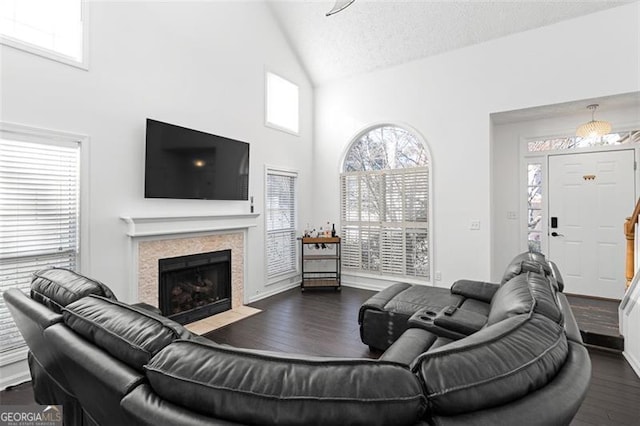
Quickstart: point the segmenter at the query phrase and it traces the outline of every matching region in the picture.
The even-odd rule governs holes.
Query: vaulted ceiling
[[[302,63],[315,86],[333,80],[396,65],[519,32],[540,27],[634,1],[579,0],[506,0],[488,1],[472,0],[450,1],[417,0],[411,1],[383,0],[358,0],[344,10],[330,17],[325,16],[335,2],[311,0],[267,0],[275,17]]]

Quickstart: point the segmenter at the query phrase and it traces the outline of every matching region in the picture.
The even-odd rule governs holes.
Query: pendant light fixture
[[[607,121],[595,120],[595,112],[599,105],[597,104],[592,104],[587,106],[587,110],[588,109],[592,111],[592,120],[579,126],[576,132],[576,135],[583,138],[596,137],[603,136],[610,133],[612,128],[611,124]]]
[[[356,0],[347,0],[343,1],[337,0],[339,1],[336,1],[332,9],[328,12],[326,14],[327,17],[337,13],[343,10],[354,2]]]

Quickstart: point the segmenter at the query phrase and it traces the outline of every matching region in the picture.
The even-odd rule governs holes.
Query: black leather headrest
[[[433,414],[448,416],[473,412],[509,403],[527,395],[544,386],[552,380],[564,364],[569,349],[563,327],[543,316],[534,313],[517,315],[483,329],[467,337],[424,353],[415,360],[412,369],[422,376],[425,387],[425,391]]]
[[[493,296],[487,321],[488,326],[517,315],[530,313],[533,308],[535,302],[528,283],[527,275],[520,274],[516,276],[499,288]]]
[[[507,267],[500,284],[506,283],[514,277],[523,273],[532,272],[541,273],[547,275],[551,275],[552,271],[550,266],[544,255],[545,254],[534,252],[524,252],[514,257]]]
[[[191,337],[191,333],[177,323],[173,321],[140,308],[136,308],[123,303],[97,296],[91,295],[68,305],[63,311],[63,319],[66,325],[77,333],[132,367],[141,371],[146,363],[159,351],[170,343],[177,339]]]
[[[48,307],[56,313],[61,313],[62,309],[69,304],[86,296],[93,294],[115,300],[116,298],[112,291],[107,286],[100,282],[89,278],[69,269],[59,268],[51,268],[35,272],[31,284],[31,298]]]

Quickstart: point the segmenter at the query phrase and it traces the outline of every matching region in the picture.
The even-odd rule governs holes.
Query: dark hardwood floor
[[[250,306],[262,309],[261,313],[207,334],[206,337],[218,342],[241,347],[326,356],[357,357],[377,358],[380,354],[376,352],[370,352],[368,347],[360,342],[357,320],[359,306],[374,293],[369,291],[343,287],[341,292],[320,290],[301,293],[299,289],[294,289],[255,303]],[[589,347],[593,367],[591,385],[585,401],[573,421],[573,426],[594,425],[640,425],[640,380],[620,353]],[[0,392],[0,403],[4,405],[13,404],[34,404],[30,384],[26,383],[9,390]]]
[[[615,300],[594,298],[585,296],[567,294],[567,298],[572,308],[573,313],[579,326],[584,342],[588,344],[618,350],[624,350],[624,337],[619,334],[619,322],[618,307],[620,302]]]
[[[217,342],[242,347],[289,352],[309,355],[378,358],[380,353],[372,352],[360,340],[357,318],[359,308],[374,292],[343,287],[341,291],[330,289],[322,289],[308,290],[303,293],[297,288],[257,302],[249,306],[263,310],[263,312],[231,325],[207,334],[206,337]]]

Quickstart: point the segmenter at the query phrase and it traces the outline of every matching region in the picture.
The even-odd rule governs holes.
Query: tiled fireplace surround
[[[244,260],[244,234],[239,232],[232,233],[169,239],[161,239],[149,241],[141,241],[138,245],[138,300],[158,307],[158,259],[167,258],[231,249],[232,310],[243,304]]]
[[[160,217],[121,217],[128,225],[127,235],[129,236],[131,256],[130,275],[133,285],[130,294],[135,300],[158,307],[158,259],[231,249],[232,310],[244,305],[245,254],[247,245],[248,228],[255,226],[256,214],[242,214],[240,215]]]

